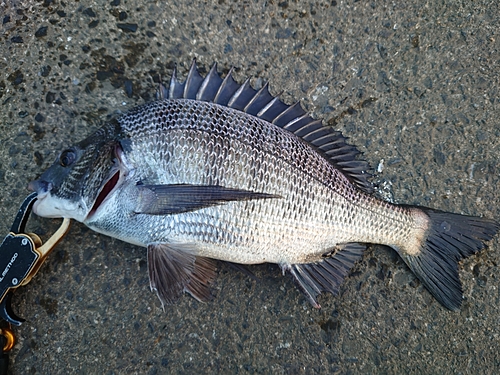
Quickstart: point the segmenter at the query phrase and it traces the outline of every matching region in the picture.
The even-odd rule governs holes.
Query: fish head
[[[38,193],[37,200],[33,207],[33,212],[39,216],[53,218],[70,218],[82,222],[89,218],[99,207],[110,193],[115,190],[124,170],[122,160],[123,153],[117,135],[117,126],[109,123],[82,141],[62,151],[51,166],[36,180],[29,183],[28,188]]]

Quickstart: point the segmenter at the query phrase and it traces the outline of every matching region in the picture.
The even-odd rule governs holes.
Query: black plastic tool
[[[65,234],[69,228],[69,219],[64,219],[63,224],[46,243],[42,245],[42,242],[38,236],[32,233],[24,233],[26,225],[34,203],[37,198],[37,193],[32,193],[22,203],[12,225],[10,233],[4,239],[0,245],[0,317],[12,324],[18,326],[25,320],[14,314],[11,305],[12,291],[22,285],[26,285],[37,272],[46,257]]]
[[[33,204],[38,194],[34,193],[26,198],[22,204],[16,216],[11,228],[11,232],[5,237],[0,246],[0,317],[12,324],[19,326],[24,320],[13,313],[11,306],[12,289],[18,287],[26,278],[40,256],[35,250],[35,245],[32,239],[27,235],[23,233]]]

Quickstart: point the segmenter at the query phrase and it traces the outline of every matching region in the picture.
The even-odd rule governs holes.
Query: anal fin
[[[148,266],[151,289],[156,291],[162,305],[167,304],[171,304],[180,298],[183,292],[188,292],[196,299],[200,301],[208,301],[211,297],[211,293],[208,285],[215,279],[216,273],[216,261],[212,259],[194,255],[192,249],[189,245],[173,245],[160,243],[148,245]]]
[[[361,258],[366,247],[364,244],[354,243],[339,245],[330,252],[326,254],[324,259],[320,261],[312,263],[301,264],[283,265],[281,269],[289,271],[294,278],[299,288],[305,295],[309,302],[316,308],[321,308],[320,304],[317,302],[316,297],[323,292],[328,292],[334,295],[338,294],[339,288],[343,281],[357,261]]]

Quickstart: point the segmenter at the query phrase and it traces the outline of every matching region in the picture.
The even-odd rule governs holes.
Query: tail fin
[[[495,220],[471,216],[467,216],[440,211],[422,207],[416,207],[411,210],[417,209],[424,212],[429,220],[426,236],[418,252],[405,252],[405,249],[395,248],[405,262],[429,291],[442,305],[451,310],[458,310],[462,302],[462,289],[458,273],[458,262],[463,259],[479,251],[486,246],[484,242],[492,239],[499,229],[499,225]]]

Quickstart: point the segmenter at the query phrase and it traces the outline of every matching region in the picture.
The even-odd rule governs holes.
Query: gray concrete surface
[[[499,127],[500,9],[497,1],[230,1],[206,2],[184,1],[50,1],[5,0],[0,3],[0,233],[6,234],[20,202],[27,195],[26,185],[51,163],[59,149],[83,137],[115,114],[152,99],[158,77],[168,77],[175,63],[183,76],[194,56],[205,71],[217,60],[221,72],[234,65],[240,81],[249,76],[257,86],[270,79],[272,91],[290,102],[299,98],[310,111],[349,136],[375,168],[384,165],[374,178],[381,194],[399,203],[420,204],[455,212],[499,218]],[[193,373],[354,374],[496,374],[500,366],[500,246],[498,237],[480,254],[462,263],[460,272],[465,298],[461,312],[450,312],[439,306],[392,250],[372,246],[344,284],[339,297],[322,296],[322,310],[313,310],[288,277],[282,277],[276,265],[252,267],[260,282],[223,266],[214,289],[216,300],[202,305],[188,296],[163,311],[155,295],[149,291],[144,250],[97,234],[75,222],[68,236],[54,251],[32,283],[16,292],[13,309],[28,321],[15,330],[19,341],[11,353],[11,374],[189,374]],[[60,221],[33,218],[29,227],[47,239]],[[131,81],[133,93],[126,94],[124,81]]]

